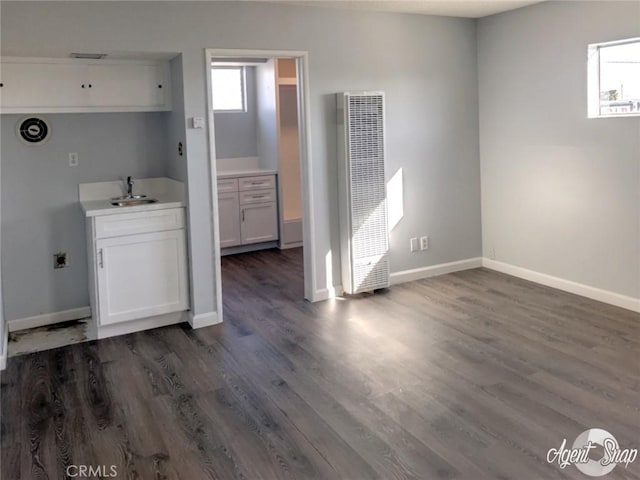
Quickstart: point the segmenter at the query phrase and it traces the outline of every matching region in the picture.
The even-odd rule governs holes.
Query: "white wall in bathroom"
[[[219,159],[253,157],[258,156],[257,137],[257,116],[256,93],[256,67],[248,66],[246,70],[246,112],[219,112],[214,114],[216,150],[216,154]]]
[[[279,166],[278,155],[278,138],[276,104],[275,65],[275,59],[270,59],[269,61],[256,67],[257,93],[257,125],[258,153],[260,166],[267,169],[278,170]]]

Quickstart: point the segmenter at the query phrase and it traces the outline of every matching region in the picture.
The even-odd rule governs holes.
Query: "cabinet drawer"
[[[234,192],[238,192],[238,179],[234,178],[229,179],[221,179],[217,180],[217,189],[218,193]]]
[[[99,216],[95,218],[95,234],[96,238],[104,238],[137,234],[170,230],[182,229],[185,225],[185,216],[183,208],[176,208],[172,209],[156,210],[142,212],[117,214],[111,215]]]
[[[257,203],[276,202],[275,189],[268,190],[258,190],[246,191],[240,192],[239,202],[241,206],[242,205]]]
[[[256,190],[273,189],[275,188],[275,175],[263,175],[265,176],[246,177],[238,179],[239,183],[239,190],[242,191]]]

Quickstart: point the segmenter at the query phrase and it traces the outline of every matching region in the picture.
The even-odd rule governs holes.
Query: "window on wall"
[[[589,45],[588,58],[588,97],[589,118],[626,116],[640,116],[640,38],[634,38],[620,41]]]
[[[215,112],[246,112],[246,80],[245,67],[212,67],[211,77],[212,81],[212,90],[213,108]]]

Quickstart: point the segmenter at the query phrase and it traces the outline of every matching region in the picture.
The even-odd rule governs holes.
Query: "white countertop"
[[[271,175],[276,175],[278,170],[264,169],[239,169],[237,170],[217,170],[217,179],[231,178],[244,177],[250,176]]]
[[[87,217],[116,214],[131,213],[164,209],[185,207],[185,202],[181,200],[174,200],[162,198],[158,198],[159,196],[149,197],[156,198],[159,202],[133,206],[128,206],[124,207],[111,205],[111,200],[80,201],[81,206]]]
[[[143,194],[150,198],[157,199],[156,203],[122,207],[112,205],[112,198],[123,195],[122,182],[104,182],[79,185],[79,198],[82,209],[87,217],[149,211],[173,208],[180,208],[186,206],[184,191],[184,185],[180,182],[166,178],[134,179],[134,196]]]

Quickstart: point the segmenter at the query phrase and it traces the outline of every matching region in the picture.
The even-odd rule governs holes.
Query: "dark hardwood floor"
[[[149,479],[385,479],[587,479],[573,465],[563,469],[546,462],[547,451],[567,439],[568,448],[579,433],[595,426],[611,431],[622,447],[640,448],[640,315],[483,269],[477,269],[401,285],[375,294],[313,304],[303,301],[302,254],[300,249],[281,252],[274,250],[223,258],[225,324],[193,331],[187,326],[176,326],[11,358],[2,377],[1,479],[67,479],[67,465],[105,466],[102,475],[88,478]],[[640,479],[639,459],[627,469],[618,465],[606,479]],[[116,467],[117,477],[109,477],[111,464]]]

